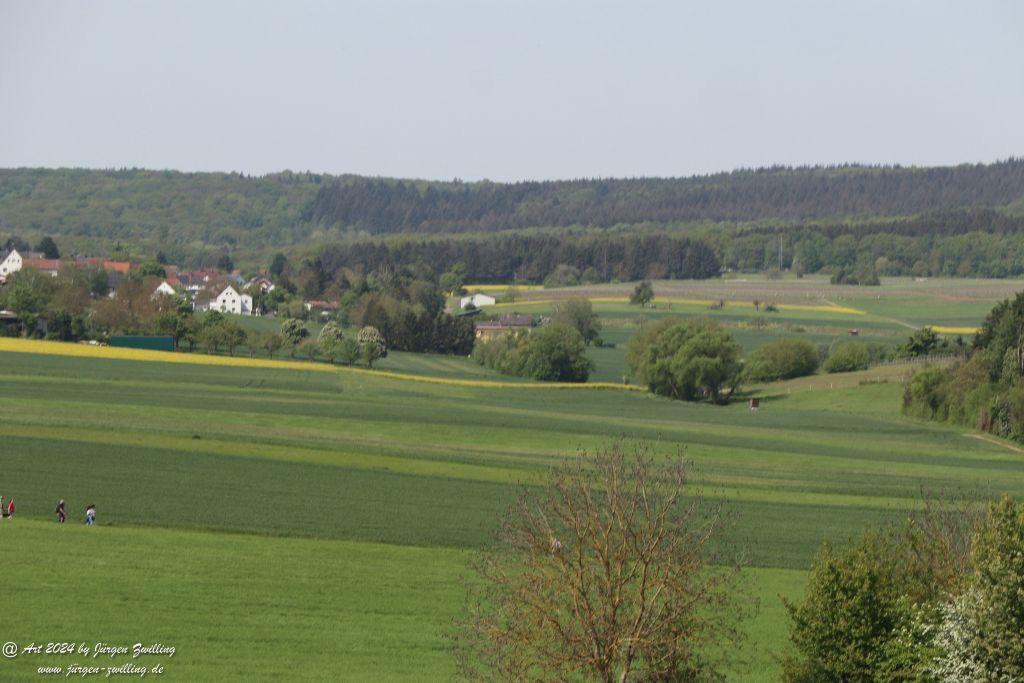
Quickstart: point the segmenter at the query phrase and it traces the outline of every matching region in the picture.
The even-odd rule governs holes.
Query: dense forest
[[[511,183],[420,183],[364,178],[327,182],[320,187],[309,216],[314,222],[358,226],[370,232],[485,232],[541,226],[566,227],[576,225],[605,228],[627,224],[653,223],[666,224],[701,221],[740,222],[773,219],[794,221],[826,217],[910,215],[940,209],[1002,206],[1024,198],[1024,159],[1013,159],[998,164],[916,169],[895,167],[768,168],[685,178],[606,179]]]
[[[686,178],[603,179],[515,183],[418,181],[287,172],[257,177],[234,173],[188,173],[140,170],[0,169],[0,242],[37,244],[43,236],[53,236],[64,254],[119,254],[145,261],[159,252],[184,266],[211,266],[228,256],[244,268],[265,268],[274,252],[285,251],[297,267],[305,260],[309,269],[427,262],[444,269],[464,262],[474,279],[539,282],[561,263],[606,279],[706,275],[711,259],[694,245],[706,243],[721,269],[751,271],[777,267],[807,272],[847,270],[877,274],[1008,276],[1024,274],[1024,158],[991,164],[933,168],[843,166],[795,168],[777,167]]]

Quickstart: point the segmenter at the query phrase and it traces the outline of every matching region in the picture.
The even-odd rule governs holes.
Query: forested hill
[[[140,170],[0,169],[0,237],[16,236],[34,240],[47,233],[72,249],[100,249],[117,242],[141,249],[163,248],[187,260],[226,250],[241,256],[267,249],[326,242],[351,234],[482,232],[522,228],[574,226],[597,228],[632,225],[644,229],[713,222],[774,226],[812,221],[849,225],[871,218],[888,220],[921,214],[957,216],[967,209],[997,209],[1011,204],[1024,214],[1024,159],[1012,159],[994,164],[931,168],[861,167],[769,168],[676,179],[645,178],[508,183],[416,181],[286,172],[258,177],[229,173],[188,173]],[[942,221],[928,220],[939,234]]]
[[[637,178],[512,183],[419,183],[362,178],[325,183],[319,190],[309,215],[315,222],[361,226],[371,232],[439,232],[490,231],[532,227],[580,225],[594,227],[647,223],[669,224],[700,221],[737,222],[768,220],[798,221],[828,218],[910,215],[946,209],[1002,206],[1024,199],[1024,158],[994,164],[928,168],[875,167],[771,168],[676,179]]]

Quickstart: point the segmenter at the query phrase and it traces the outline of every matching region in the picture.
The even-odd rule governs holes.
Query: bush
[[[744,369],[744,378],[753,381],[771,381],[798,377],[813,374],[819,366],[819,359],[817,347],[808,341],[795,339],[784,339],[765,345],[751,354]]]
[[[723,401],[722,390],[728,387],[730,395],[738,386],[741,367],[739,360],[740,349],[732,335],[715,322],[708,320],[683,320],[676,318],[666,318],[646,328],[631,341],[627,354],[627,360],[635,376],[654,393],[682,400],[709,400],[716,403]]]
[[[826,372],[831,373],[847,372],[866,369],[870,366],[871,355],[866,345],[855,342],[844,342],[834,348],[824,363],[823,368]]]
[[[973,628],[974,635],[969,644],[969,651],[986,675],[978,680],[1016,681],[1024,679],[1024,506],[1005,495],[1000,502],[990,505],[987,516],[975,535],[971,559],[974,570],[969,589],[972,599],[965,606],[965,615]]]
[[[948,601],[977,590],[969,584],[973,561],[970,548],[978,546],[980,517],[972,500],[925,499],[922,510],[912,513],[902,529],[868,530],[846,548],[836,549],[825,543],[812,564],[804,597],[796,602],[784,601],[790,619],[790,647],[783,659],[783,681],[806,683],[821,681],[896,681],[922,683],[930,681],[1016,680],[985,677],[937,677],[937,671],[951,669],[941,661],[947,654],[958,656],[974,648],[973,643],[946,653],[944,645],[958,640],[953,633],[942,634],[949,616]],[[1013,553],[1024,549],[1019,540],[1001,549]]]
[[[837,550],[826,544],[819,552],[812,565],[805,594],[801,603],[785,602],[790,622],[790,651],[783,660],[783,680],[788,682],[908,680],[900,676],[882,676],[882,672],[901,668],[900,661],[910,659],[920,666],[933,654],[925,647],[899,647],[898,633],[912,631],[916,616],[912,597],[928,592],[905,559],[899,539],[891,532],[869,532],[850,547]]]
[[[904,391],[904,412],[909,415],[926,418],[933,418],[945,406],[944,393],[945,373],[938,368],[926,368],[914,374]]]
[[[480,364],[505,374],[549,381],[586,382],[594,364],[585,356],[585,343],[582,336],[575,328],[565,324],[553,323],[528,332],[506,335],[490,341],[480,342],[474,347],[473,356]]]
[[[555,269],[544,278],[543,285],[546,288],[554,288],[574,286],[580,284],[580,272],[578,268],[565,264],[559,264]]]
[[[931,327],[925,327],[912,333],[906,342],[893,350],[893,358],[914,358],[927,356],[940,353],[951,353],[955,350],[954,346],[949,340],[941,338]]]

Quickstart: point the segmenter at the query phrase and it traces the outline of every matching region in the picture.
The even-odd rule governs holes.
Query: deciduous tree
[[[472,584],[466,617],[457,621],[454,642],[460,673],[474,679],[522,681],[596,680],[601,681],[703,680],[718,675],[717,659],[738,637],[742,595],[738,588],[738,565],[730,558],[716,557],[710,546],[719,539],[725,522],[720,506],[709,504],[690,486],[689,467],[681,456],[657,463],[644,446],[629,450],[619,443],[591,454],[583,453],[554,471],[545,486],[525,489],[504,519],[495,543],[471,563],[478,580]]]

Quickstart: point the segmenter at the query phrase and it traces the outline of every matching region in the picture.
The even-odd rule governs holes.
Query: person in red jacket
[[[15,509],[15,505],[13,499],[10,499],[8,504],[7,515],[8,518],[12,518],[14,514]]]

